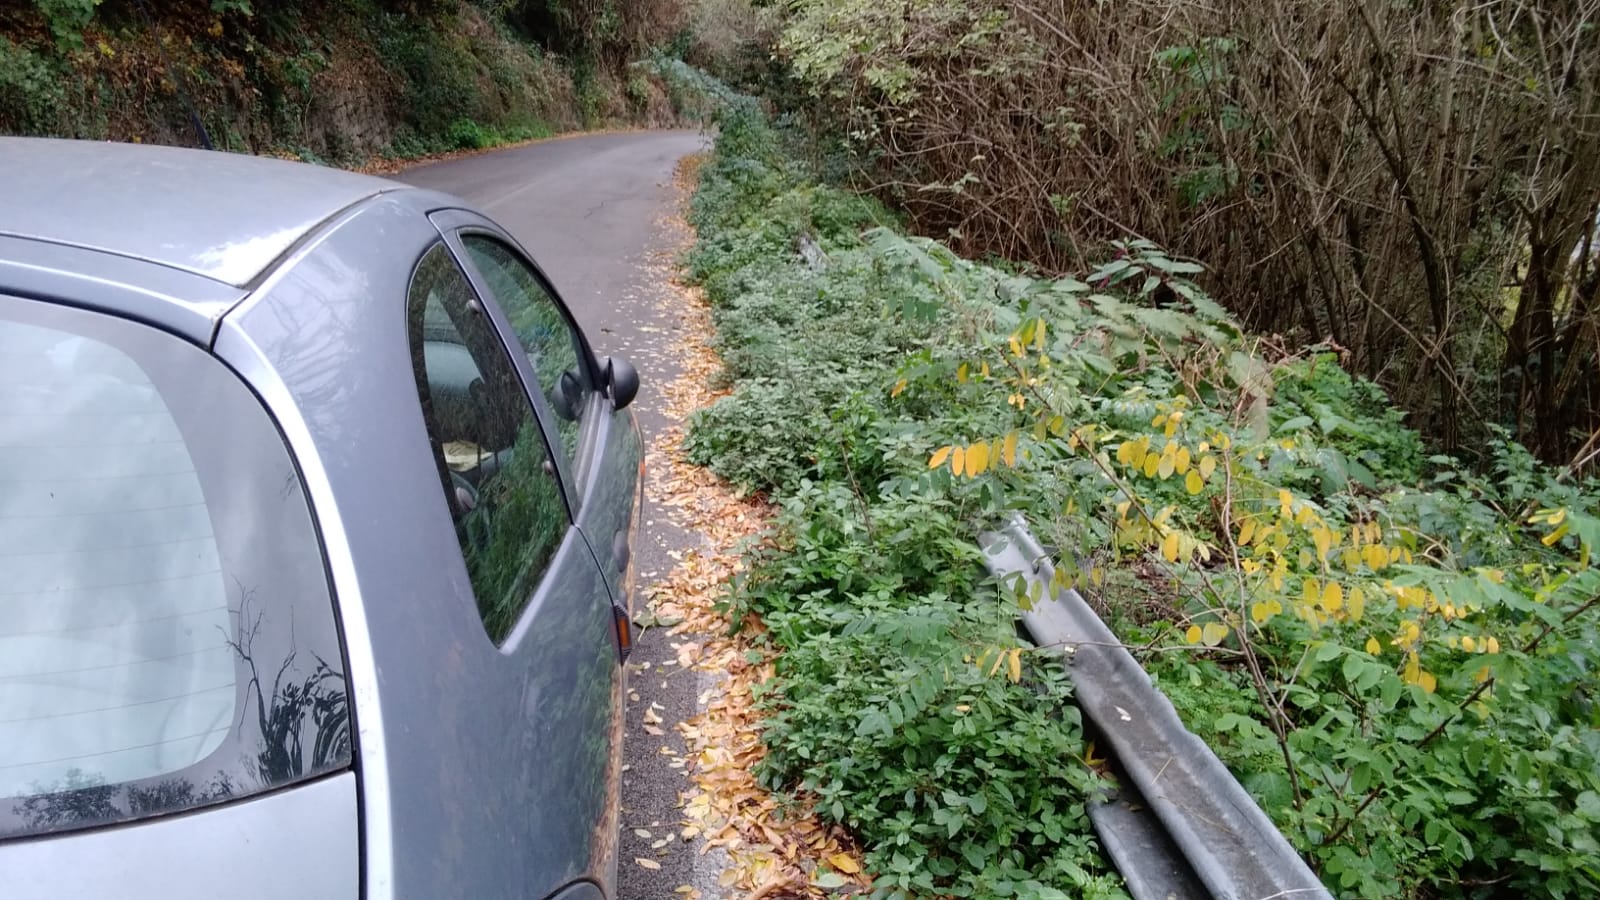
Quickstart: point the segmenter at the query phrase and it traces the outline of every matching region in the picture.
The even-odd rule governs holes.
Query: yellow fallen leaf
[[[654,860],[643,858],[636,858],[634,862],[641,867],[652,870],[659,870],[661,867],[660,863]]]
[[[847,874],[855,874],[861,871],[860,865],[851,857],[847,854],[843,853],[836,853],[827,858],[829,863],[836,869]]]

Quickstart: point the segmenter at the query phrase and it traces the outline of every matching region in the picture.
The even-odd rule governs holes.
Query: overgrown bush
[[[770,694],[768,783],[803,788],[866,839],[880,893],[998,896],[1107,891],[1076,806],[1093,788],[1072,718],[1037,717],[1065,699],[1048,663],[1009,641],[1014,606],[982,581],[972,545],[976,531],[1019,509],[1062,554],[1061,580],[1089,594],[1178,707],[1339,895],[1371,897],[1590,896],[1600,891],[1600,716],[1593,689],[1600,608],[1600,486],[1569,469],[1549,469],[1504,435],[1489,442],[1481,474],[1448,455],[1432,455],[1375,386],[1344,371],[1337,347],[1296,347],[1250,337],[1192,281],[1202,269],[1138,240],[1081,278],[1040,278],[966,261],[936,242],[906,238],[860,214],[820,229],[816,189],[751,107],[733,107],[696,203],[695,271],[709,286],[735,392],[695,420],[690,449],[746,486],[770,491],[782,504],[779,522],[728,602],[762,617],[782,655]],[[1059,837],[1026,832],[1031,809],[971,798],[989,782],[1057,797]],[[1023,746],[1061,755],[1016,760],[971,781],[975,760]],[[784,372],[839,371],[839,384],[817,378],[821,405]],[[979,696],[988,703],[977,737],[961,731]],[[796,238],[823,233],[820,258]],[[1042,885],[1018,890],[1022,871]]]
[[[378,154],[401,158],[454,149],[478,149],[549,132],[628,119],[660,124],[669,119],[652,84],[631,107],[620,99],[626,61],[648,54],[675,34],[675,6],[669,2],[606,4],[616,16],[555,17],[547,25],[553,32],[530,34],[525,27],[529,4],[456,0],[360,0],[330,5],[295,0],[266,4],[219,0],[32,0],[0,10],[0,130],[15,133],[190,144],[199,142],[188,111],[191,104],[217,146],[240,151],[281,152],[332,163],[361,163]],[[603,29],[604,54],[564,56],[547,48],[589,40],[561,29]]]
[[[0,122],[15,122],[18,131],[25,133],[49,133],[57,127],[66,98],[61,82],[61,72],[47,58],[0,35]]]
[[[689,454],[747,489],[769,491],[783,505],[777,529],[730,600],[736,620],[755,612],[783,654],[763,700],[770,712],[764,780],[812,794],[823,817],[848,824],[866,841],[879,895],[1049,898],[1121,896],[1088,830],[1084,809],[1098,778],[1086,764],[1036,765],[1038,760],[1074,761],[1087,755],[1066,680],[1051,661],[1025,654],[1016,642],[1011,603],[985,584],[966,526],[968,504],[929,484],[923,462],[932,445],[914,421],[891,408],[890,394],[899,360],[948,341],[939,318],[885,300],[918,288],[903,270],[882,265],[860,233],[886,218],[875,205],[807,181],[757,108],[733,102],[721,112],[717,155],[704,169],[693,212],[701,235],[692,268],[708,287],[733,393],[693,418]]]
[[[1064,0],[939,0],[895,5],[866,0],[782,4],[781,53],[811,98],[806,111],[855,150],[858,183],[907,208],[920,229],[970,255],[993,254],[1059,271],[1081,271],[1110,251],[1110,241],[1145,237],[1212,266],[1204,280],[1253,331],[1286,333],[1295,348],[1331,340],[1346,349],[1349,369],[1384,385],[1439,448],[1475,454],[1498,422],[1549,462],[1600,461],[1600,257],[1594,242],[1600,207],[1600,1],[1537,3],[1503,0],[1473,5],[1283,0],[1247,4],[1154,0],[1091,4]]]

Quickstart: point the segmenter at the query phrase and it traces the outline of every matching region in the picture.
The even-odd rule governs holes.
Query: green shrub
[[[34,52],[0,35],[0,131],[19,134],[50,135],[55,134],[66,103],[66,95],[62,85],[63,74],[57,64]]]
[[[1383,394],[1317,347],[1289,357],[1248,336],[1187,278],[1200,270],[1140,240],[1082,279],[1041,279],[963,260],[933,241],[903,237],[811,181],[756,109],[734,104],[721,112],[722,132],[692,210],[701,237],[689,260],[710,298],[733,393],[692,421],[689,452],[745,488],[770,491],[783,513],[728,603],[761,616],[782,653],[769,693],[767,783],[806,791],[865,840],[880,896],[1046,896],[1109,891],[1080,811],[1095,782],[1073,759],[1082,737],[1062,686],[1049,663],[1014,645],[1010,598],[985,585],[971,547],[975,532],[1020,509],[1063,554],[1062,580],[1087,592],[1200,734],[1340,895],[1372,897],[1590,896],[1600,892],[1600,713],[1593,687],[1600,627],[1600,486],[1539,465],[1526,449],[1502,439],[1487,444],[1485,472],[1427,452]],[[1053,819],[1026,804],[1050,796]],[[822,251],[805,258],[802,237]]]

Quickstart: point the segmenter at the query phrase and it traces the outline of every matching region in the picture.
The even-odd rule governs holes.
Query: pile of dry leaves
[[[680,666],[717,674],[717,682],[698,699],[702,714],[677,726],[688,748],[686,765],[694,788],[685,793],[681,833],[684,839],[702,839],[700,853],[723,847],[732,863],[719,880],[724,888],[746,891],[746,900],[825,897],[860,892],[869,882],[861,871],[860,854],[841,828],[823,825],[805,804],[774,796],[759,786],[753,773],[765,752],[761,739],[762,720],[752,698],[752,687],[773,676],[773,659],[750,639],[761,632],[760,622],[749,621],[736,636],[716,604],[741,565],[740,545],[759,533],[771,516],[764,500],[741,496],[707,470],[689,464],[682,450],[682,426],[665,430],[652,442],[647,490],[652,500],[670,509],[677,524],[703,535],[702,547],[684,552],[672,571],[653,587],[648,603],[656,622],[672,622],[672,633],[685,638],[673,644]],[[680,422],[718,397],[710,386],[721,364],[705,339],[713,330],[709,308],[698,289],[678,283],[685,320],[676,352],[684,374],[664,390],[669,418]],[[698,899],[701,892],[686,884],[679,894]],[[680,180],[692,178],[693,164],[680,168]]]

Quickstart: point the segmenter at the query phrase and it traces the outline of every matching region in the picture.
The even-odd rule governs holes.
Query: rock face
[[[608,124],[672,125],[676,118],[665,91],[652,76],[605,64],[583,67],[517,37],[472,3],[425,17],[343,7],[196,19],[166,16],[157,3],[154,31],[144,20],[90,22],[77,41],[61,41],[40,27],[43,20],[29,11],[0,12],[0,133],[186,145],[199,144],[190,106],[219,149],[293,156],[321,161],[355,163],[383,154],[410,156]]]

